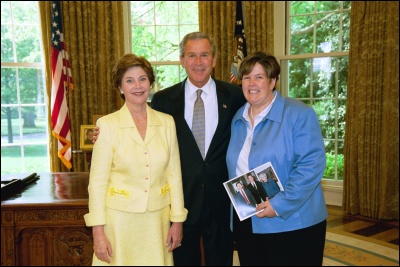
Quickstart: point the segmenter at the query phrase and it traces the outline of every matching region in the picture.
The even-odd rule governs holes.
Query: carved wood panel
[[[16,265],[23,266],[33,265],[36,266],[90,266],[92,261],[93,249],[92,235],[90,229],[85,227],[70,227],[66,228],[44,227],[37,227],[33,228],[26,228],[20,231],[20,237],[18,238],[16,254],[18,256]]]

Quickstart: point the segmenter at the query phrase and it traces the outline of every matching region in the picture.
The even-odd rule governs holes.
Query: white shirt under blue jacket
[[[251,216],[253,233],[275,233],[296,230],[312,226],[323,221],[327,218],[327,211],[321,183],[322,178],[326,164],[326,157],[323,139],[317,115],[313,109],[302,102],[282,95],[275,89],[276,98],[269,112],[256,126],[253,131],[253,138],[250,147],[248,162],[248,171],[270,161],[279,178],[284,189],[271,199],[270,203],[278,215],[273,218]],[[231,130],[231,140],[227,153],[227,163],[230,180],[242,174],[236,172],[238,158],[247,136],[247,122],[243,115],[244,111],[248,109],[248,103],[238,110],[232,121]]]

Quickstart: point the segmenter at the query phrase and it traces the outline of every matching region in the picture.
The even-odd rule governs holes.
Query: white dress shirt
[[[276,98],[276,94],[274,92],[274,97],[270,104],[264,109],[261,113],[254,117],[254,127],[252,127],[249,115],[248,116],[249,112],[250,104],[248,103],[244,104],[246,105],[243,112],[243,116],[247,123],[247,136],[239,156],[236,169],[236,174],[237,176],[242,175],[248,172],[249,170],[248,158],[250,153],[251,146],[254,130],[256,127],[266,115],[267,115],[271,108]]]
[[[195,101],[197,97],[196,91],[199,89],[203,90],[201,97],[204,103],[205,117],[205,123],[206,127],[205,132],[205,154],[207,154],[208,149],[218,124],[218,106],[216,90],[216,85],[213,79],[210,77],[209,81],[201,88],[196,87],[191,83],[189,79],[186,80],[185,89],[185,106],[184,113],[185,119],[190,128],[192,129],[193,111]]]

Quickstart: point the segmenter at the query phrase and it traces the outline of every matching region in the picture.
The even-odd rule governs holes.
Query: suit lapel
[[[126,104],[124,104],[124,105],[121,109],[119,125],[120,129],[124,129],[129,131],[128,134],[133,140],[136,143],[142,147],[144,147],[144,142],[140,135],[138,131],[131,115],[128,109]]]
[[[202,159],[200,151],[195,140],[192,132],[184,117],[185,99],[185,86],[186,78],[179,86],[171,95],[171,100],[173,104],[172,113],[171,115],[175,118],[178,139],[180,140],[180,146],[187,147],[191,151],[198,151],[198,156]]]
[[[230,129],[230,125],[231,121],[230,118],[231,108],[229,98],[229,92],[219,81],[215,80],[216,84],[216,89],[218,105],[218,124],[214,135],[211,141],[207,155],[208,154],[212,154],[214,150],[218,147],[221,142],[227,135],[226,129]]]
[[[148,120],[147,126],[145,139],[144,141],[146,145],[152,140],[156,133],[155,127],[161,126],[162,124],[155,112],[151,107],[147,106],[147,122]]]
[[[172,110],[171,115],[175,118],[176,128],[180,130],[186,131],[185,134],[186,136],[188,129],[190,132],[190,128],[188,126],[184,117],[185,100],[184,87],[185,81],[183,82],[179,85],[178,86],[177,90],[173,90],[173,92],[170,97],[173,104],[172,106]]]
[[[230,127],[232,109],[230,99],[230,94],[227,88],[220,82],[214,79],[216,86],[216,90],[218,106],[218,124],[215,132],[210,144],[206,157],[206,159],[210,157],[220,144],[223,141],[227,138]],[[170,97],[173,104],[172,115],[174,116],[177,130],[177,134],[180,141],[186,144],[182,144],[192,151],[197,151],[198,157],[202,158],[201,154],[199,150],[191,130],[184,117],[185,99],[185,86],[186,78],[180,85],[179,83],[177,90],[174,90]]]

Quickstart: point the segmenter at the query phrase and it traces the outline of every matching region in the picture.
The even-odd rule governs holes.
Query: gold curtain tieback
[[[166,193],[170,191],[170,188],[168,183],[167,185],[161,188],[161,195],[164,196],[165,196]]]

